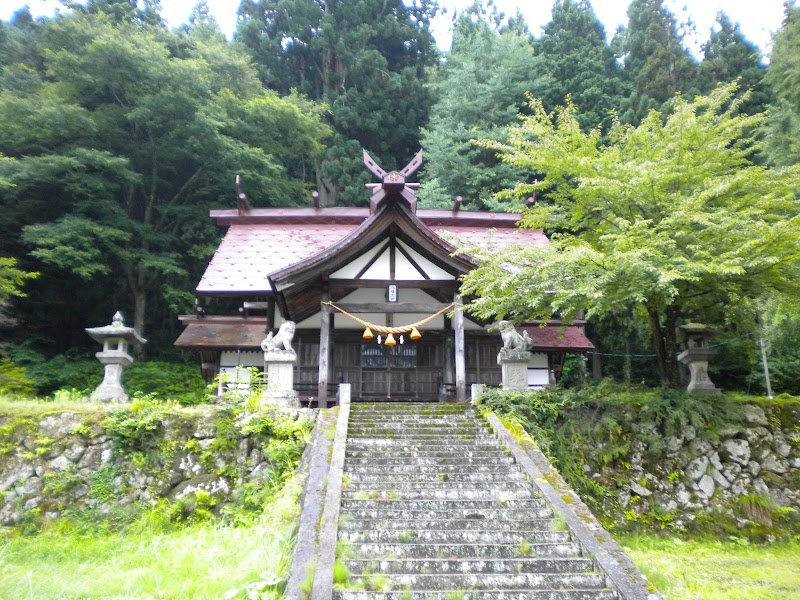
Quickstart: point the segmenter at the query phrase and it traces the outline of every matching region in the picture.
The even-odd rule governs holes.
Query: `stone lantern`
[[[678,355],[678,360],[689,367],[691,379],[687,389],[690,393],[710,395],[717,395],[721,393],[708,376],[708,362],[716,356],[717,352],[709,347],[709,343],[716,333],[713,328],[697,323],[690,323],[679,328],[685,340],[686,349]]]
[[[105,368],[104,379],[98,388],[92,394],[90,398],[108,402],[114,401],[123,402],[129,399],[122,386],[121,379],[124,368],[132,363],[134,359],[129,353],[130,347],[134,344],[143,344],[147,341],[139,336],[135,329],[124,325],[122,314],[118,311],[114,314],[111,324],[102,327],[86,328],[85,331],[95,340],[103,345],[103,350],[95,355]]]

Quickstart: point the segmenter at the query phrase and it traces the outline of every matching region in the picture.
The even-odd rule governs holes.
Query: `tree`
[[[601,122],[606,129],[611,125],[612,112],[617,110],[629,92],[623,81],[614,53],[606,43],[604,28],[597,18],[588,0],[556,0],[553,6],[552,19],[545,27],[537,47],[537,53],[541,60],[541,68],[549,77],[549,84],[543,91],[541,98],[545,106],[549,110],[563,103],[568,94],[581,111],[577,118],[583,127],[590,127]]]
[[[106,302],[121,294],[132,299],[134,327],[143,332],[146,318],[152,323],[164,322],[169,304],[188,297],[217,235],[207,218],[207,208],[232,199],[234,174],[241,174],[249,195],[267,205],[293,205],[303,201],[309,190],[298,174],[321,154],[328,130],[321,120],[321,107],[295,94],[283,97],[263,89],[243,54],[204,28],[202,35],[171,33],[162,26],[86,10],[65,15],[44,26],[38,44],[42,67],[39,83],[20,92],[6,88],[0,95],[0,149],[18,160],[0,166],[0,172],[16,185],[0,192],[1,222],[4,231],[23,231],[0,242],[0,253],[21,257],[26,244],[38,266],[49,267],[37,285],[56,285],[60,272],[68,272],[78,279],[64,285],[72,288],[91,280],[105,289]],[[64,302],[64,294],[37,295],[38,302]],[[29,310],[36,310],[37,302],[29,302]],[[125,7],[130,2],[110,2]]]
[[[363,185],[367,181],[362,162],[362,148],[369,149],[380,163],[389,169],[403,166],[418,150],[420,128],[427,120],[432,99],[424,86],[427,70],[435,64],[438,57],[428,25],[435,12],[435,5],[426,0],[407,8],[401,0],[364,0],[357,2],[325,2],[321,0],[244,0],[240,6],[236,40],[253,56],[265,85],[282,93],[295,89],[313,99],[326,103],[330,110],[329,121],[335,132],[331,146],[315,167],[316,181],[323,205],[366,202]]]
[[[624,60],[623,74],[632,83],[634,89],[622,118],[626,122],[638,123],[652,109],[663,110],[676,92],[684,92],[688,96],[693,95],[696,78],[696,63],[683,44],[677,19],[664,5],[664,0],[632,0],[628,9],[628,27],[623,32],[622,44]]]
[[[430,123],[422,130],[422,146],[426,156],[426,165],[421,177],[420,200],[426,206],[452,206],[455,196],[462,195],[470,207],[486,207],[495,193],[519,180],[520,172],[511,165],[500,163],[492,152],[473,144],[473,140],[500,136],[506,126],[513,123],[519,110],[523,107],[526,91],[541,92],[547,88],[540,74],[541,60],[536,57],[531,37],[517,28],[500,28],[501,17],[495,13],[487,16],[476,6],[459,16],[455,24],[452,48],[430,87],[437,100],[431,111]]]
[[[672,113],[665,117],[653,110],[637,128],[616,122],[609,135],[609,146],[600,145],[600,130],[584,133],[577,122],[574,105],[547,114],[539,100],[530,100],[531,115],[512,128],[509,144],[485,143],[500,152],[504,161],[545,174],[540,182],[519,185],[506,196],[547,189],[553,204],[532,207],[524,216],[524,226],[552,231],[550,247],[475,250],[481,266],[465,277],[463,292],[481,296],[468,308],[483,318],[502,317],[522,321],[560,314],[568,320],[586,307],[589,319],[627,310],[648,324],[664,386],[679,386],[676,327],[686,320],[745,325],[754,322],[753,300],[772,294],[796,294],[800,289],[800,202],[795,193],[800,180],[800,169],[771,170],[752,164],[753,143],[744,134],[764,121],[764,117],[739,114],[739,106],[747,97],[735,97],[735,86],[729,84],[689,102],[677,96]]]
[[[774,45],[765,79],[771,87],[774,97],[767,125],[768,156],[773,163],[779,165],[800,164],[800,9],[788,1],[785,5],[785,13],[782,27],[775,36]]]
[[[703,93],[709,93],[717,84],[738,80],[741,88],[751,90],[749,98],[742,106],[742,110],[749,115],[765,111],[769,102],[769,89],[763,81],[766,69],[761,60],[761,54],[757,46],[744,37],[738,24],[733,24],[727,15],[720,11],[716,19],[718,28],[712,32],[710,38],[702,47],[703,59],[699,66],[699,87]]]

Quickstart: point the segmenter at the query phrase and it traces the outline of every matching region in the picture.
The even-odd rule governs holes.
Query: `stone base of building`
[[[260,408],[272,407],[287,408],[300,408],[300,405],[298,392],[294,391],[280,391],[266,390],[262,392],[260,400]]]

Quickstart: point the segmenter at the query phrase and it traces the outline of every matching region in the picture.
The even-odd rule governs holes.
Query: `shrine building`
[[[179,317],[185,327],[175,346],[198,354],[205,376],[240,373],[239,367],[264,367],[261,340],[287,320],[297,324],[292,346],[298,355],[293,378],[300,396],[325,406],[335,398],[338,383],[350,383],[353,400],[466,400],[471,384],[500,385],[501,371],[496,359],[502,343],[499,333],[461,309],[460,276],[477,267],[470,255],[458,254],[448,239],[459,238],[471,243],[512,244],[548,244],[544,232],[517,228],[521,214],[460,210],[458,200],[451,210],[417,208],[416,184],[406,181],[421,166],[422,152],[401,172],[384,172],[365,152],[365,164],[380,182],[369,185],[371,197],[367,208],[330,207],[288,208],[252,208],[237,188],[238,209],[211,210],[211,218],[227,232],[196,288],[196,314]],[[566,353],[584,353],[593,347],[576,323],[567,327],[554,320],[545,327],[533,323],[522,327],[534,342],[528,370],[528,387],[540,388],[558,380]]]

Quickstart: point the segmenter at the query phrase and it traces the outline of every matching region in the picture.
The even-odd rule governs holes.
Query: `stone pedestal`
[[[497,362],[502,368],[502,384],[503,390],[518,391],[528,391],[528,365],[531,358],[531,352],[524,350],[519,350],[502,348],[497,357]]]
[[[297,359],[296,353],[292,350],[269,350],[264,352],[265,371],[267,378],[266,389],[261,393],[261,406],[275,406],[293,408],[299,408],[298,394],[293,388],[293,379],[294,373],[293,368]]]
[[[716,351],[705,348],[686,349],[678,355],[678,360],[684,364],[688,365],[690,373],[690,382],[687,387],[687,391],[691,393],[707,395],[718,395],[722,392],[717,388],[708,375],[708,366],[709,360],[713,359],[716,355]]]
[[[128,401],[129,397],[121,385],[121,379],[124,368],[133,362],[133,358],[125,352],[99,352],[95,355],[104,366],[104,378],[101,384],[94,391],[91,395],[91,399],[109,402],[117,401],[122,402]]]

